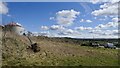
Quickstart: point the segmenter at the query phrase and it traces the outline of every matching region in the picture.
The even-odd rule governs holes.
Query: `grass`
[[[37,53],[34,53],[30,50],[28,50],[26,49],[29,44],[29,41],[25,38],[27,37],[17,36],[15,37],[17,38],[12,38],[8,36],[6,38],[2,38],[5,39],[5,42],[2,47],[3,53],[2,65],[5,66],[5,65],[12,66],[44,66],[118,66],[118,50],[112,49],[100,48],[96,47],[96,48],[84,46],[80,46],[79,44],[61,42],[48,40],[47,38],[42,39],[40,38],[33,37],[32,40],[33,40],[39,44],[41,48],[41,51]]]

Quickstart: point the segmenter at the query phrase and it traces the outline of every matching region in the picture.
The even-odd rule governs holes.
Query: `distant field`
[[[4,42],[2,48],[2,56],[3,54],[2,61],[2,65],[5,66],[20,66],[18,65],[25,66],[118,66],[118,50],[114,49],[110,49],[95,47],[80,46],[83,41],[86,42],[89,40],[84,40],[80,41],[71,39],[61,38],[63,39],[58,38],[54,38],[42,37],[43,36],[37,37],[30,37],[33,41],[38,43],[40,48],[41,48],[40,52],[35,53],[31,50],[27,49],[29,42],[27,38],[23,36],[19,36],[14,34],[12,35],[7,34],[5,39],[4,37],[2,40]]]

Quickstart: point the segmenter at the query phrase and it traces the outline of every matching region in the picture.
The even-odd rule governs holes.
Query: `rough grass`
[[[12,35],[6,35],[6,38],[3,38],[2,41],[4,41],[2,48],[2,57],[3,55],[2,64],[3,66],[7,65],[8,66],[20,66],[18,65],[25,66],[118,66],[118,50],[113,49],[97,48],[83,46],[77,45],[79,44],[65,43],[64,41],[62,42],[57,41],[49,40],[46,38],[31,37],[31,38],[33,41],[38,43],[42,51],[35,53],[28,49],[25,49],[28,47],[29,43],[29,42],[26,37],[22,36],[14,35],[14,39]]]

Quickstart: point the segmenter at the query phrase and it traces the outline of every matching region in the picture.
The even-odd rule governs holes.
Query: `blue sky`
[[[112,30],[113,32],[117,32],[117,24],[116,26],[114,25],[117,19],[117,15],[114,13],[117,13],[112,11],[109,13],[105,13],[112,6],[108,6],[104,4],[112,4],[113,6],[113,3],[95,3],[95,4],[91,2],[6,2],[4,6],[9,10],[5,13],[1,13],[2,15],[2,23],[4,23],[6,24],[12,21],[12,20],[21,24],[26,30],[37,33],[47,33],[46,35],[57,36],[61,37],[63,36],[79,38],[84,37],[88,37],[88,38],[93,36],[93,34],[97,37],[100,35],[101,38],[108,37],[117,37],[117,35],[113,35],[112,33],[105,33],[106,31],[110,32]],[[108,8],[106,11],[103,9],[106,9],[104,6]],[[113,23],[114,18],[115,20]],[[103,32],[102,34],[100,33]],[[101,7],[102,6],[104,7]]]
[[[55,16],[55,13],[62,10],[69,10],[74,9],[76,11],[80,11],[80,17],[79,15],[77,19],[79,19],[75,21],[77,22],[77,24],[75,23],[74,25],[82,25],[87,26],[86,23],[79,24],[79,20],[81,19],[84,18],[89,19],[87,18],[93,19],[90,17],[93,17],[89,14],[87,14],[87,15],[86,17],[86,13],[91,13],[91,12],[85,10],[84,7],[81,6],[80,3],[76,2],[77,3],[64,3],[60,2],[62,3],[58,2],[59,3],[53,2],[54,3],[46,2],[48,3],[44,2],[35,2],[37,3],[32,2],[28,3],[30,2],[21,3],[19,2],[15,3],[17,2],[13,2],[11,3],[6,3],[8,4],[9,12],[10,15],[13,15],[12,20],[13,20],[22,24],[22,26],[23,24],[25,28],[31,31],[39,31],[39,27],[42,25],[52,26],[50,25],[55,24],[56,24],[55,21],[49,20],[50,17]],[[94,7],[98,8],[99,7],[98,3],[97,5],[92,5],[92,3],[88,3],[86,4],[92,6],[90,7],[92,10],[96,8]],[[11,17],[7,17],[10,18],[6,21],[10,22],[11,21]],[[36,26],[38,28],[35,28]],[[33,26],[34,28],[32,28]]]

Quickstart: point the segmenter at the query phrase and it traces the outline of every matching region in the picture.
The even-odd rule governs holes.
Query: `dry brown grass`
[[[63,39],[63,41],[59,40],[55,41],[51,39],[52,40],[45,38],[47,37],[29,37],[33,40],[31,41],[37,42],[40,48],[41,48],[40,52],[35,53],[31,50],[26,48],[29,46],[29,40],[24,36],[20,36],[16,34],[8,32],[6,35],[6,37],[2,39],[4,42],[2,46],[3,54],[3,65],[29,65],[27,66],[34,65],[38,66],[45,65],[57,65],[61,66],[76,65],[74,66],[83,65],[90,65],[88,66],[97,65],[103,66],[112,65],[118,65],[118,61],[117,50],[112,49],[98,48],[88,47],[77,45],[78,44],[65,43]]]

